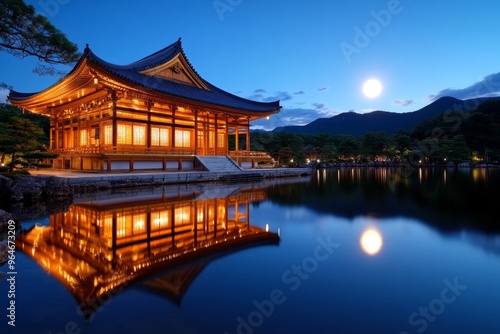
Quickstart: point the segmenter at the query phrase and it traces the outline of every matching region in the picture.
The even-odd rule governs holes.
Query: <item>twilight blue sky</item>
[[[200,75],[218,87],[243,97],[265,101],[281,99],[282,112],[268,120],[257,120],[254,127],[272,128],[292,124],[305,124],[319,117],[327,117],[350,110],[361,112],[376,110],[407,112],[417,110],[440,96],[447,95],[463,98],[500,94],[500,19],[500,2],[495,0],[369,0],[342,1],[320,0],[186,0],[181,1],[145,0],[140,2],[83,0],[27,0],[38,12],[43,13],[83,51],[87,42],[96,54],[107,61],[119,64],[130,63],[169,45],[181,37],[187,57]],[[21,60],[0,52],[0,81],[12,86],[18,91],[29,92],[41,90],[56,82],[58,78],[38,76],[32,72],[36,60],[28,58]],[[363,96],[362,83],[369,78],[377,78],[383,83],[383,92],[379,97],[370,99]]]

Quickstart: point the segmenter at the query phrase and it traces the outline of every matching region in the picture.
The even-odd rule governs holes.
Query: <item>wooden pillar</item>
[[[51,124],[49,134],[49,151],[56,149],[55,144],[55,119],[50,122],[54,121],[54,125]]]
[[[116,151],[117,147],[117,97],[115,92],[113,92],[111,96],[112,100],[112,141],[113,151]]]
[[[68,146],[69,148],[69,143],[73,143],[72,144],[73,149],[75,147],[74,138],[74,131],[72,122],[72,118],[70,118],[70,124],[68,138]]]
[[[172,126],[171,141],[172,145],[171,143],[172,148],[175,148],[175,113],[176,106],[174,105],[171,106],[172,110]]]
[[[172,205],[170,208],[170,213],[171,231],[171,237],[172,249],[174,249],[176,248],[175,239],[175,206]]]
[[[236,125],[235,137],[236,135],[235,140],[235,150],[238,151],[239,151],[239,124]]]
[[[198,206],[199,202],[196,201],[191,203],[194,205],[194,216],[192,220],[194,223],[193,229],[194,241],[194,247],[197,247],[198,245],[197,233],[198,217]]]
[[[224,217],[226,225],[226,229],[229,229],[229,218],[228,220],[229,214],[229,208],[228,201],[229,203],[228,197],[226,197],[224,198],[225,212],[225,217]]]
[[[102,108],[100,108],[99,113],[99,131],[98,144],[99,142],[98,149],[98,153],[101,153],[103,145],[104,138],[105,134],[104,133],[104,129],[102,125],[102,120],[103,116],[102,112]],[[99,170],[102,170],[102,168],[99,168]]]
[[[55,138],[54,145],[55,145],[55,149],[59,149],[59,130],[58,126],[59,120],[57,116],[54,119]]]
[[[218,115],[219,114],[215,113],[214,118],[214,147],[215,155],[219,155],[218,152]]]
[[[81,120],[82,116],[80,111],[78,114],[77,131],[77,133],[75,147],[81,148]]]
[[[250,126],[250,122],[248,119],[248,123],[246,131],[246,151],[250,151],[250,132],[249,128]]]
[[[146,136],[146,143],[147,151],[149,152],[151,148],[151,109],[154,105],[154,102],[148,100],[146,104],[148,113],[147,115],[147,119]]]
[[[194,149],[195,155],[198,154],[198,111],[199,110],[195,109],[194,114],[194,129],[195,127],[194,136]]]
[[[113,212],[112,221],[112,267],[115,268],[115,263],[117,244],[117,216],[116,212]]]
[[[225,118],[225,152],[226,154],[224,155],[229,155],[229,136],[228,119],[228,115],[226,115]]]
[[[217,236],[218,220],[218,213],[217,198],[213,199],[214,209],[214,237],[216,240]]]
[[[59,132],[58,137],[59,143],[59,147],[63,149],[66,148],[65,143],[65,133],[64,118],[61,118],[62,127],[58,128]]]
[[[147,241],[147,255],[149,256],[151,253],[151,211],[148,211],[146,215],[146,223]]]
[[[250,230],[250,205],[248,199],[245,204],[246,204],[246,216],[247,230]]]
[[[208,207],[208,200],[206,199],[202,202],[204,202],[203,215],[203,228],[205,236],[208,235],[209,229],[209,222],[208,217],[209,219],[208,212],[209,212]]]
[[[203,125],[204,141],[204,150],[203,155],[208,155],[209,145],[209,129],[210,115],[209,113],[206,119],[205,117],[205,121]]]

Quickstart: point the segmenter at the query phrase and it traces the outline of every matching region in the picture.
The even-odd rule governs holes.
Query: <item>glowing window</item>
[[[154,146],[169,146],[170,144],[170,132],[168,128],[151,127],[151,145]]]
[[[175,210],[175,225],[180,225],[189,224],[191,221],[191,207],[189,206],[183,206],[181,207],[176,207]]]
[[[151,215],[152,224],[151,229],[154,230],[158,230],[164,228],[168,226],[169,218],[169,211],[164,210],[166,211],[152,212]]]
[[[224,148],[226,146],[225,143],[225,134],[223,133],[218,133],[218,140],[217,144],[218,148]]]
[[[103,225],[104,227],[104,235],[105,237],[109,237],[112,236],[112,222],[113,218],[112,215],[107,215],[103,217],[103,218],[99,223]]]
[[[146,145],[146,129],[144,125],[133,125],[133,144],[136,145]]]
[[[81,129],[80,132],[80,146],[84,146],[88,145],[88,134],[87,129]]]
[[[139,234],[145,232],[146,228],[145,224],[146,222],[146,215],[145,213],[143,214],[134,214],[133,217],[133,230],[134,234]]]
[[[120,214],[121,213],[117,214],[117,236],[118,238],[128,236],[132,234],[132,215]]]
[[[210,131],[209,134],[209,146],[207,147],[211,148],[214,148],[215,144],[215,136],[213,131]]]
[[[191,131],[187,130],[175,130],[175,146],[178,147],[191,147]]]
[[[113,133],[112,125],[110,124],[104,126],[104,145],[112,145],[112,141]]]
[[[132,126],[129,124],[117,124],[117,142],[118,144],[131,145],[132,143]]]

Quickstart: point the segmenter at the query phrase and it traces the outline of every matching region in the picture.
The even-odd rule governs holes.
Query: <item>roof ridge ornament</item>
[[[178,62],[177,62],[172,66],[171,67],[172,71],[178,74],[181,73],[181,68]]]

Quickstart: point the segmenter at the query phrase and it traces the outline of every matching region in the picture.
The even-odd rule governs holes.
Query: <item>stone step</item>
[[[232,159],[226,156],[196,156],[196,158],[207,170],[212,171],[225,171],[223,172],[232,171],[241,171],[241,170]]]

